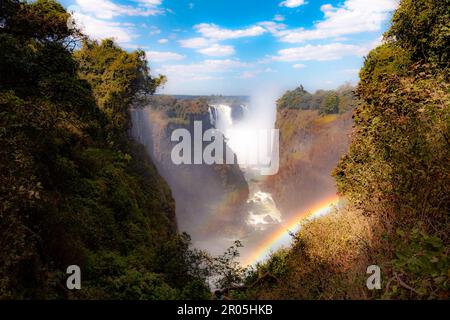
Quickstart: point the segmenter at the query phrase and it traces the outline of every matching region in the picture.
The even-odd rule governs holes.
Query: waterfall
[[[132,108],[130,111],[131,121],[132,125],[130,129],[130,134],[135,140],[143,145],[148,147],[148,139],[149,135],[148,128],[148,122],[146,118],[146,110],[142,109],[136,109]]]
[[[209,109],[210,115],[211,123],[213,126],[224,134],[225,134],[228,129],[232,128],[233,124],[232,114],[232,110],[230,106],[228,105],[223,104],[220,104],[216,105],[211,105]]]
[[[272,232],[281,226],[284,220],[270,193],[265,192],[262,186],[264,177],[260,175],[257,167],[240,167],[249,188],[249,194],[247,199],[240,203],[235,216],[231,217],[220,216],[223,203],[228,203],[228,197],[233,195],[233,190],[224,190],[222,178],[210,172],[208,166],[190,166],[176,167],[170,160],[171,146],[165,132],[166,124],[163,113],[156,111],[150,107],[131,109],[132,126],[129,131],[133,138],[144,145],[160,173],[168,183],[177,204],[176,209],[177,222],[180,230],[185,231],[192,235],[194,245],[199,248],[208,250],[214,254],[220,254],[237,238],[242,240],[245,246],[240,253],[242,261],[248,260],[256,245]],[[258,110],[250,105],[218,103],[210,105],[206,121],[210,121],[213,127],[224,135],[227,145],[237,157],[245,157],[246,152],[255,152],[252,148],[256,143],[255,138],[252,134],[246,134],[264,126],[272,128],[273,124],[261,121],[261,117],[269,113],[260,107],[258,102]],[[225,221],[223,227],[231,228],[225,234],[218,234],[214,224],[215,218]],[[246,129],[233,134],[234,129]],[[208,187],[203,190],[203,184]]]
[[[242,108],[242,118],[238,121],[234,121],[232,115],[233,113],[232,106],[225,104],[210,105],[209,111],[211,124],[225,136],[228,145],[236,155],[238,159],[248,159],[249,154],[255,154],[258,143],[258,137],[256,133],[258,129],[269,129],[267,123],[261,121],[261,118],[255,116],[256,110],[244,105],[234,106]],[[247,224],[254,229],[259,230],[265,230],[267,226],[278,224],[282,221],[281,214],[276,205],[271,194],[261,190],[260,186],[262,178],[257,167],[240,166],[249,187],[249,197],[247,201],[248,207]]]

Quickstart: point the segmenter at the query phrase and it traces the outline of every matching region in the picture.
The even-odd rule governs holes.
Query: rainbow
[[[275,232],[259,246],[255,249],[255,253],[251,255],[249,259],[243,265],[253,265],[264,260],[273,252],[290,243],[292,241],[290,234],[298,232],[300,225],[300,221],[307,219],[311,219],[328,213],[339,204],[339,197],[335,195],[324,199],[312,207],[307,210],[303,210],[297,213],[291,220],[284,224],[280,229]]]

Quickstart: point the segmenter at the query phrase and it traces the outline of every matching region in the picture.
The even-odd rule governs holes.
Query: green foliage
[[[27,3],[17,0],[2,1],[2,17],[4,20],[3,32],[14,35],[23,39],[28,39],[32,38],[40,42],[66,42],[68,37],[74,36],[78,36],[78,31],[69,29],[66,22],[70,15],[60,4],[55,1],[47,0],[38,0],[31,3]]]
[[[273,253],[272,253],[266,262],[257,265],[256,269],[259,276],[269,273],[275,277],[280,278],[286,276],[289,271],[289,267],[287,261],[289,250],[285,249],[281,249]],[[257,280],[253,279],[249,278],[252,280]]]
[[[277,102],[277,107],[280,109],[286,108],[303,109],[309,109],[310,107],[311,94],[304,90],[303,86],[301,85],[292,91],[287,91]]]
[[[188,126],[191,119],[199,119],[206,114],[208,114],[209,105],[208,101],[204,98],[190,99],[177,99],[171,96],[165,95],[158,95],[156,96],[152,96],[147,98],[147,105],[151,105],[153,109],[159,110],[164,112],[167,116],[167,120],[171,122],[176,125],[184,126]]]
[[[345,113],[346,111],[353,110],[357,105],[357,98],[355,97],[354,88],[349,84],[345,84],[338,88],[338,96],[339,102],[338,107],[339,113]]]
[[[338,113],[339,109],[339,98],[336,92],[331,92],[326,95],[326,96],[322,103],[320,108],[319,111],[320,114],[333,114]]]
[[[354,128],[350,148],[340,161],[333,174],[340,194],[346,198],[347,206],[337,212],[304,224],[283,260],[277,255],[258,267],[250,281],[273,265],[288,265],[277,284],[246,291],[242,298],[275,299],[448,299],[450,270],[449,258],[450,158],[450,90],[448,62],[450,8],[448,0],[403,0],[394,15],[391,28],[386,34],[383,44],[369,53],[360,72],[360,81],[356,92],[359,100],[354,112]],[[365,286],[367,266],[375,264],[381,268],[382,290],[368,291]],[[324,99],[325,104],[336,106],[336,94]]]
[[[157,274],[146,272],[141,272],[130,270],[126,274],[115,279],[112,284],[113,294],[110,298],[118,299],[149,300],[147,299],[156,300],[156,299],[163,300],[169,300],[178,298],[179,296],[178,292],[167,284],[162,276]]]
[[[203,297],[209,292],[198,260],[200,256],[189,248],[189,238],[179,236],[176,232],[174,204],[170,191],[141,146],[136,145],[127,138],[128,109],[142,94],[151,94],[162,80],[150,78],[144,54],[140,51],[128,53],[109,40],[98,43],[85,40],[82,48],[73,55],[71,44],[80,36],[77,30],[67,28],[68,13],[56,1],[42,0],[30,3],[10,0],[1,2],[5,9],[0,17],[4,24],[0,31],[0,232],[0,298],[45,298],[162,299]],[[65,288],[66,267],[72,264],[78,264],[82,270],[82,291],[70,292]],[[169,260],[160,259],[168,256],[166,249],[177,254]]]
[[[211,268],[213,273],[217,279],[215,285],[219,288],[226,288],[235,287],[241,285],[243,281],[246,270],[240,264],[236,259],[239,257],[239,250],[242,246],[241,241],[235,241],[234,245],[227,249],[227,250],[223,255],[211,260]]]
[[[448,292],[450,288],[449,275],[449,251],[439,237],[429,235],[417,228],[414,228],[406,233],[399,228],[396,232],[397,249],[394,258],[392,261],[392,268],[394,273],[392,285],[387,288],[385,295],[390,298],[428,298],[435,299],[441,297],[443,292]],[[409,287],[404,287],[406,282]]]
[[[99,107],[106,115],[116,130],[123,131],[129,125],[127,115],[127,110],[131,103],[136,104],[140,96],[154,93],[157,86],[163,81],[161,77],[155,79],[150,77],[145,54],[141,49],[131,53],[128,53],[119,47],[110,39],[104,40],[100,43],[84,39],[81,50],[76,51],[74,55],[79,65],[78,71],[80,78],[87,81],[90,85]]]
[[[438,277],[448,277],[448,260],[441,257],[448,254],[448,232],[449,228],[448,211],[450,200],[449,167],[450,150],[449,145],[450,103],[448,67],[442,60],[446,55],[443,45],[448,39],[448,1],[410,1],[404,0],[395,14],[392,27],[387,33],[387,43],[371,51],[360,73],[361,80],[357,92],[363,103],[354,112],[355,126],[352,143],[349,151],[341,160],[334,173],[339,191],[367,214],[375,216],[383,227],[379,235],[388,239],[384,253],[379,257],[396,283],[386,295],[391,298],[446,298],[446,287],[441,284],[449,280]],[[439,253],[430,249],[430,241],[440,246]],[[431,261],[437,259],[442,263],[437,271]],[[402,234],[413,234],[407,241]],[[441,281],[434,281],[432,274],[436,275]],[[394,232],[401,228],[401,233]]]
[[[312,110],[318,110],[321,115],[342,113],[352,109],[356,104],[356,99],[353,91],[353,87],[348,84],[346,84],[335,90],[326,91],[324,90],[318,90],[313,94],[309,93],[301,86],[291,91],[287,91],[277,102],[277,106],[278,110],[287,109]]]
[[[386,34],[389,41],[396,44],[411,54],[414,60],[437,64],[442,68],[449,68],[450,26],[450,2],[447,0],[428,0],[424,1],[402,0],[399,7],[394,14],[392,26]]]

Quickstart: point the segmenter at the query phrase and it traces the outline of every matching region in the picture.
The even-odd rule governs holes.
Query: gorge
[[[320,116],[316,110],[277,109],[275,98],[266,98],[261,93],[258,98],[228,99],[224,96],[221,102],[207,97],[186,99],[178,99],[166,96],[154,96],[143,109],[136,108],[132,110],[132,136],[139,142],[143,144],[163,177],[168,181],[176,203],[176,212],[178,227],[191,235],[195,247],[204,249],[213,254],[220,254],[236,240],[240,240],[244,246],[240,249],[240,260],[244,265],[263,260],[270,252],[290,243],[289,232],[294,232],[302,219],[313,214],[328,212],[331,205],[337,204],[331,171],[348,146],[352,122],[350,112],[334,115]],[[201,121],[203,133],[209,129],[217,130],[223,135],[227,150],[235,155],[236,164],[192,164],[175,165],[171,162],[170,153],[176,142],[171,141],[171,133],[178,128],[184,128],[194,135],[194,122]],[[261,174],[262,165],[247,165],[245,160],[258,153],[259,139],[257,132],[279,128],[279,171],[273,175]]]
[[[309,1],[290,17],[279,16],[244,31],[236,28],[256,23],[246,10],[235,10],[219,25],[205,25],[203,19],[189,20],[185,27],[200,26],[177,38],[169,34],[183,10],[156,18],[149,11],[132,19],[159,24],[161,30],[127,20],[130,13],[144,13],[141,3],[100,6],[96,1],[81,1],[94,7],[99,19],[108,19],[108,33],[99,37],[77,26],[74,13],[56,0],[2,0],[0,8],[0,300],[170,300],[373,299],[449,299],[450,157],[449,0],[424,0],[380,1],[350,0],[324,5]],[[191,136],[223,137],[222,149],[233,161],[174,163],[172,134],[177,129]],[[134,30],[147,31],[126,46],[120,39],[108,38],[122,27]],[[327,35],[327,39],[307,39],[296,48],[282,40],[292,31],[308,36]],[[235,39],[205,39],[214,48],[196,48],[200,29]],[[367,286],[367,270],[375,265],[380,272],[381,291]],[[80,270],[82,287],[67,285],[69,270]],[[214,20],[212,6],[219,2],[229,9],[230,1],[205,1],[207,16]],[[239,38],[254,30],[270,42]],[[218,91],[226,93],[255,93],[251,96],[207,96]],[[191,142],[207,152],[211,138]],[[272,17],[279,5],[263,2],[270,7],[263,17]],[[268,131],[260,150],[260,139],[250,131]],[[337,22],[342,26],[329,33],[323,27]],[[199,57],[220,51],[228,55],[214,58]],[[173,92],[204,94],[196,96],[170,96]],[[354,27],[370,27],[354,36]],[[381,25],[393,14],[387,31]],[[161,31],[162,39],[148,37]],[[301,10],[316,12],[308,18]],[[330,89],[349,79],[351,83]],[[273,93],[274,88],[292,89]],[[190,7],[189,18],[196,16]]]

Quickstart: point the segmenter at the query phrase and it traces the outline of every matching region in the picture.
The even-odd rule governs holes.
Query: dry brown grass
[[[291,249],[287,256],[286,274],[280,281],[283,285],[260,288],[253,293],[259,299],[366,299],[372,297],[372,293],[366,288],[366,270],[369,265],[382,263],[375,260],[379,255],[374,253],[380,250],[373,245],[379,243],[382,228],[380,222],[371,217],[363,215],[361,211],[347,207],[335,211],[327,215],[304,223],[300,231],[296,236]]]

